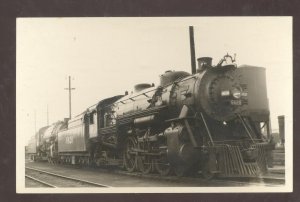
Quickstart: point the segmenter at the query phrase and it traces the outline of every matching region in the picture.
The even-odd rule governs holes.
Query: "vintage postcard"
[[[293,108],[292,17],[192,17],[118,18],[96,17],[54,18],[16,18],[16,26],[16,149],[16,193],[165,193],[280,192],[293,192]]]

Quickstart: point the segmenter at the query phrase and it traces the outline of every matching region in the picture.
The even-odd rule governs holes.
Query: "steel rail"
[[[43,181],[28,175],[25,175],[25,177],[30,179],[34,181],[47,186],[53,188],[58,188],[56,186]]]
[[[89,181],[76,178],[65,176],[58,174],[46,171],[41,170],[34,168],[29,167],[25,167],[26,169],[35,171],[46,174],[57,177],[66,179],[71,180],[77,182],[79,182],[91,185],[98,187],[108,187],[106,188],[110,187],[110,186],[102,184]]]

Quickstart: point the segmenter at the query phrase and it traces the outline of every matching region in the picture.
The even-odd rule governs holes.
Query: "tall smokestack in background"
[[[195,74],[196,72],[196,66],[195,51],[194,36],[194,30],[193,26],[189,26],[190,43],[191,59],[191,66],[192,74]]]
[[[284,145],[285,141],[285,116],[283,115],[279,116],[278,115],[279,130],[279,135],[281,140],[281,144]]]

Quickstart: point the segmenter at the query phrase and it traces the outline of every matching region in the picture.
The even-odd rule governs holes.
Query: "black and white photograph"
[[[292,16],[280,17],[59,17],[16,18],[16,193],[164,193],[293,192],[293,69]]]

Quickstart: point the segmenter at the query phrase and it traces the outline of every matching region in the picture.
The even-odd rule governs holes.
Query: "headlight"
[[[221,95],[222,97],[229,96],[230,95],[230,91],[228,90],[223,90],[222,92],[221,90]]]

